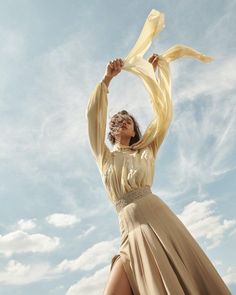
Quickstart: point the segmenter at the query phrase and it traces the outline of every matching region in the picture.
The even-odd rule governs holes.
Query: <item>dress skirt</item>
[[[110,271],[117,259],[121,258],[122,263],[134,295],[230,295],[231,293],[221,277],[203,250],[182,222],[166,204],[163,200],[151,192],[150,186],[145,186],[126,193],[116,205],[121,235],[119,254],[114,255],[111,260]]]

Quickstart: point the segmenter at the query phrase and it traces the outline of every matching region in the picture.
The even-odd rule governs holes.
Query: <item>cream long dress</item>
[[[180,220],[161,198],[151,191],[154,174],[155,161],[158,150],[166,134],[172,118],[171,83],[169,63],[178,58],[186,56],[194,58],[204,62],[210,62],[212,58],[184,45],[177,44],[159,56],[158,69],[158,78],[156,78],[152,65],[143,57],[155,36],[164,26],[164,14],[153,8],[148,16],[137,42],[125,59],[123,69],[132,72],[140,77],[148,91],[155,116],[148,126],[141,139],[136,143],[130,146],[115,144],[110,151],[105,142],[105,133],[107,120],[108,90],[105,82],[99,82],[90,96],[86,114],[88,122],[88,131],[91,150],[98,166],[107,195],[117,210],[120,228],[121,238],[119,253],[112,257],[110,270],[116,260],[120,258],[122,262],[134,295],[162,295],[166,294],[177,295],[189,294],[194,295],[221,295],[231,294],[229,290],[209,259],[197,242]]]

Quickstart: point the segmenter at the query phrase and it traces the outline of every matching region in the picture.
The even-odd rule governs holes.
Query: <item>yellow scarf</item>
[[[165,27],[164,20],[164,14],[154,9],[152,9],[148,16],[138,39],[126,58],[123,59],[124,63],[122,69],[133,73],[141,78],[149,94],[153,108],[157,116],[152,120],[141,139],[129,147],[132,149],[139,149],[145,147],[152,141],[155,136],[159,137],[159,142],[157,148],[159,148],[170,123],[172,118],[171,82],[170,74],[169,63],[174,60],[181,57],[191,57],[206,63],[212,61],[213,57],[207,56],[192,48],[181,44],[177,44],[166,50],[163,54],[159,54],[158,67],[158,81],[157,79],[152,64],[146,60],[143,56],[150,46],[155,36]],[[157,134],[162,132],[162,134]]]

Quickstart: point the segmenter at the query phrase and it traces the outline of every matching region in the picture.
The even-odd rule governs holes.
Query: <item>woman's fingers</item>
[[[112,69],[113,69],[113,61],[110,61],[109,64]]]
[[[119,62],[117,58],[115,61],[115,70],[118,70],[119,68]]]
[[[154,53],[149,57],[148,61],[152,63],[154,60],[158,60],[159,55]]]
[[[115,71],[120,70],[120,69],[123,65],[123,63],[122,59],[118,58],[116,58],[116,59],[111,61],[110,63],[112,64],[113,68]]]
[[[153,56],[149,57],[148,61],[152,63],[153,59],[154,61],[155,56],[151,55]]]
[[[124,64],[124,63],[122,59],[119,59],[120,61],[121,68]]]
[[[115,60],[112,61],[113,68],[115,71]]]
[[[153,61],[153,62],[157,62],[158,61],[158,57],[155,57]]]
[[[112,76],[114,76],[118,74],[121,70],[122,66],[123,68],[124,63],[122,59],[121,58],[117,58],[113,60],[109,60],[111,61],[108,63],[108,70]]]
[[[154,71],[156,71],[158,64],[159,55],[158,54],[154,54],[147,60],[152,64]]]
[[[149,57],[148,62],[150,62],[152,64],[154,71],[156,71],[158,64],[159,55],[154,53]]]
[[[118,59],[117,57],[116,62],[117,70],[119,70],[120,69],[122,65],[121,64],[121,59]]]

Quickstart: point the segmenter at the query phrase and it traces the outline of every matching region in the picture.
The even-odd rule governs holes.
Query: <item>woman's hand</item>
[[[154,71],[155,72],[157,68],[158,64],[158,61],[159,55],[154,53],[149,57],[148,62],[150,62],[152,64]]]
[[[119,73],[120,73],[122,68],[124,64],[123,60],[119,58],[115,58],[117,59],[110,61],[107,65],[106,70],[104,75],[103,80],[106,84],[108,88],[111,79]]]
[[[117,75],[117,74],[121,72],[121,69],[124,63],[122,59],[119,58],[118,60],[118,58],[114,60],[109,62],[109,64],[107,66],[105,75],[112,78]]]

